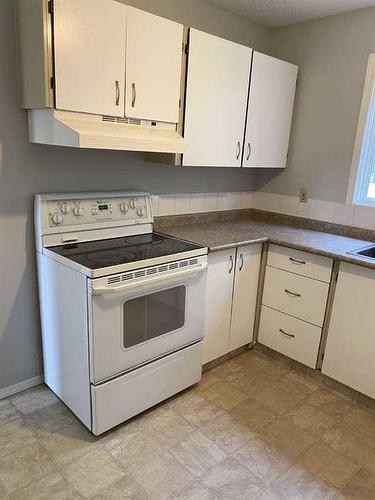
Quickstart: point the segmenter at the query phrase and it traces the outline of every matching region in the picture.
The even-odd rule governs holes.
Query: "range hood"
[[[29,136],[30,141],[36,143],[83,148],[168,153],[184,153],[187,149],[186,142],[176,129],[176,124],[129,119],[62,111],[54,109],[34,109],[28,110]]]

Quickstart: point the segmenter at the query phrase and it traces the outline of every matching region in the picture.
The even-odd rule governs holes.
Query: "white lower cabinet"
[[[375,371],[374,367],[375,351],[375,270],[349,264],[342,263],[340,268],[329,329],[322,369],[324,374],[368,396],[375,398]]]
[[[259,244],[210,253],[208,257],[207,297],[206,304],[206,322],[203,352],[203,364],[211,361],[239,347],[248,344],[252,341],[258,284],[261,253],[262,246]]]
[[[293,359],[315,369],[321,336],[321,328],[317,327],[299,319],[289,316],[264,305],[262,308],[258,339],[260,343]]]

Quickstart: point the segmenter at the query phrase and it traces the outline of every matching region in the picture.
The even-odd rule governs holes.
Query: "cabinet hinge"
[[[53,14],[53,2],[54,1],[50,0],[48,2],[48,12],[49,14]]]
[[[55,88],[55,80],[53,76],[51,77],[50,78],[50,88],[53,89]]]
[[[187,42],[185,45],[185,54],[188,55],[189,51],[189,45]]]

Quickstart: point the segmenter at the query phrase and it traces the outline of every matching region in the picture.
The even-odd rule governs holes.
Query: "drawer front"
[[[268,259],[268,265],[274,267],[312,278],[328,283],[330,282],[333,260],[329,258],[308,253],[271,244],[269,248]]]
[[[272,308],[293,316],[321,327],[323,324],[329,285],[325,283],[275,268],[267,266],[263,298],[263,304]]]
[[[271,348],[293,359],[315,369],[321,336],[321,329],[313,325],[274,310],[264,306],[262,308],[258,342]]]

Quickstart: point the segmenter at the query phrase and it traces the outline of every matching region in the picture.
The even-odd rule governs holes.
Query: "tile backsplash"
[[[203,193],[156,195],[152,196],[154,216],[163,216],[239,209],[252,208],[329,222],[368,229],[375,229],[375,208],[362,206],[349,205],[313,199],[309,199],[307,203],[300,203],[297,197],[261,192],[222,192],[218,193]]]

